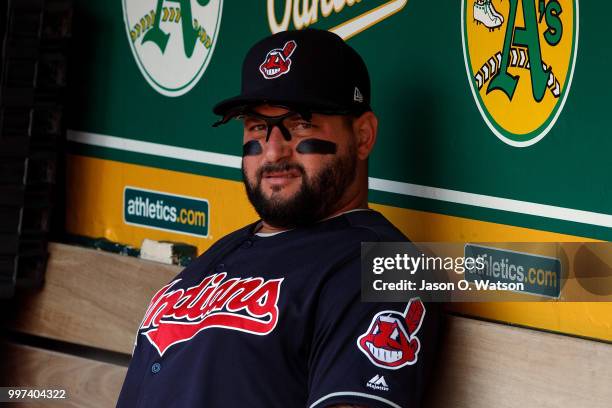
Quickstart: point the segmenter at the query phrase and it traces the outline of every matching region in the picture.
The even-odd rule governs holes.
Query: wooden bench
[[[2,323],[5,330],[2,340],[2,386],[47,387],[66,388],[70,398],[60,406],[75,407],[110,407],[114,406],[124,379],[136,332],[151,296],[179,272],[177,267],[61,244],[50,244],[51,252],[44,289],[3,303]],[[612,345],[604,343],[450,315],[427,403],[427,407],[468,407],[472,408],[537,407],[608,408],[612,406]],[[49,406],[42,403],[19,406]]]

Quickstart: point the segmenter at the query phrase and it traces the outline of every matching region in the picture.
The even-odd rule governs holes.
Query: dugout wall
[[[75,1],[74,35],[69,88],[67,230],[74,235],[103,238],[139,248],[144,238],[189,243],[204,251],[217,239],[255,219],[240,182],[241,127],[238,123],[213,129],[212,105],[223,98],[238,93],[242,57],[253,42],[275,31],[311,27],[334,30],[362,54],[370,70],[373,92],[372,106],[380,119],[379,139],[370,162],[370,202],[415,241],[609,241],[612,237],[611,138],[607,137],[612,123],[606,98],[612,87],[605,73],[612,69],[605,20],[612,10],[608,3],[572,0],[462,0],[436,2],[421,0],[278,0],[233,2],[218,0],[126,0],[107,2]],[[604,303],[557,303],[452,304],[456,312],[548,330],[612,341],[612,305]]]

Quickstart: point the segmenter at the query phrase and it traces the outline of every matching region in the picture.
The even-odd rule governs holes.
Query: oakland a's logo
[[[205,72],[213,53],[219,31],[223,0],[122,0],[124,18],[129,42],[137,64],[146,80],[155,90],[164,95],[173,97],[182,95],[192,89]]]
[[[571,85],[578,41],[578,0],[462,0],[462,37],[465,62],[469,81],[473,95],[483,118],[491,130],[503,141],[514,146],[522,147],[534,144],[548,133],[561,113]]]

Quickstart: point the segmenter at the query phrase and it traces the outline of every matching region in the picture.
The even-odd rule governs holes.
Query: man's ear
[[[353,130],[357,143],[357,154],[359,159],[363,160],[367,159],[373,148],[377,137],[378,120],[374,112],[368,111],[353,120]]]

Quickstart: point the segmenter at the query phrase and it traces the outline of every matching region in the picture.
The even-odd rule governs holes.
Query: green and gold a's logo
[[[561,112],[570,87],[576,55],[578,36],[578,0],[463,0],[462,15],[463,30],[462,35],[465,61],[471,89],[482,116],[489,127],[499,138],[510,145],[522,147],[534,144],[548,133]]]
[[[222,11],[222,0],[123,0],[124,18],[131,48],[137,63],[146,80],[155,90],[167,96],[179,96],[189,91],[201,78],[212,56],[220,23]]]

